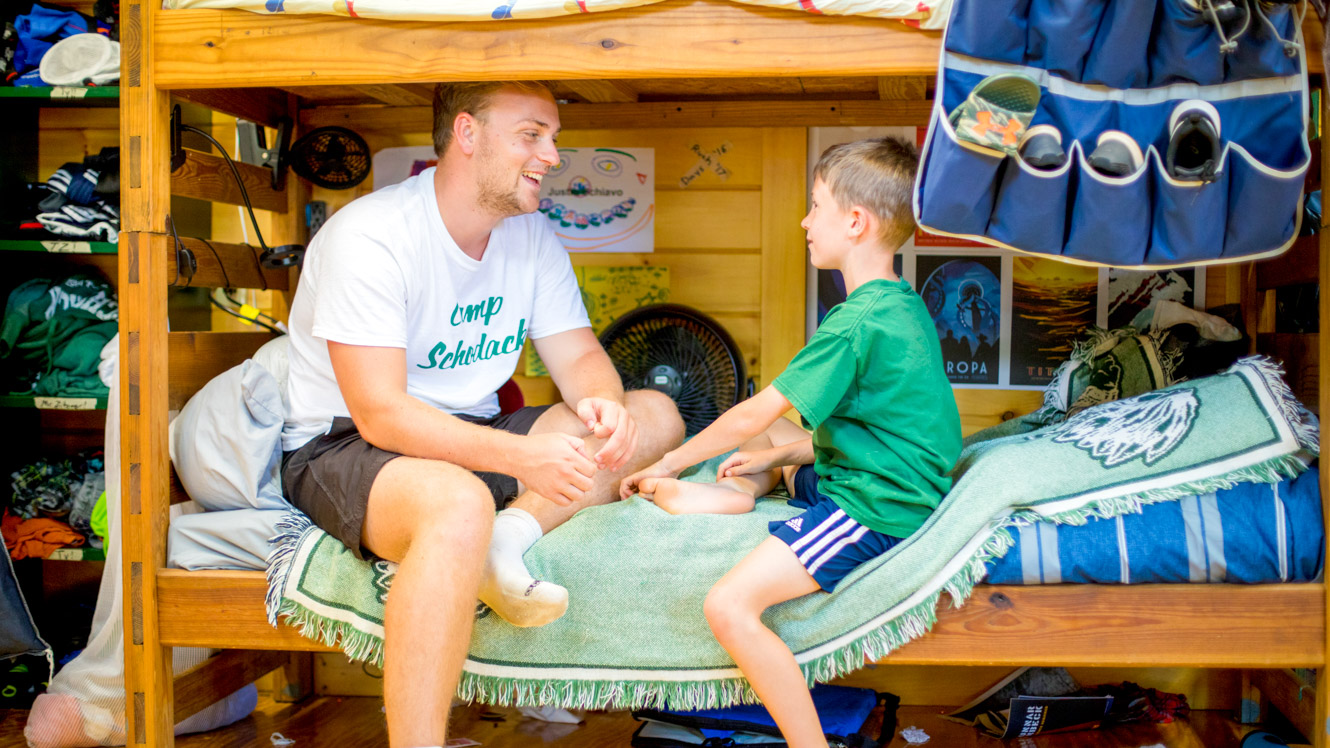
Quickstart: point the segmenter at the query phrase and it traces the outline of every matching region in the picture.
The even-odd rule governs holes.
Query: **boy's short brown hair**
[[[814,178],[821,178],[842,210],[858,204],[870,211],[881,223],[880,239],[887,248],[895,250],[908,240],[916,228],[912,208],[912,195],[919,157],[917,147],[898,137],[880,137],[831,146],[823,153],[814,169]]]
[[[441,83],[436,85],[433,97],[433,144],[437,156],[442,157],[452,138],[452,126],[457,116],[464,112],[483,121],[485,111],[489,108],[493,94],[507,87],[515,88],[524,92],[544,92],[553,95],[550,85],[542,81],[489,81],[481,82]]]

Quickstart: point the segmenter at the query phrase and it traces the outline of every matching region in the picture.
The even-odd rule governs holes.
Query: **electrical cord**
[[[265,243],[253,211],[250,199],[235,163],[225,148],[209,133],[199,128],[186,124],[180,124],[180,130],[189,131],[200,135],[209,141],[222,155],[230,168],[239,190],[260,247],[265,254],[273,252]]]
[[[258,319],[256,317],[267,317],[269,319],[274,319],[269,316],[260,312],[254,317],[248,316],[225,305],[218,301],[215,295],[216,289],[214,292],[209,294],[209,299],[211,303],[226,313],[238,318],[265,328],[272,332],[279,334],[286,334],[285,331],[276,326],[269,324]],[[236,303],[223,289],[222,293],[231,303]]]

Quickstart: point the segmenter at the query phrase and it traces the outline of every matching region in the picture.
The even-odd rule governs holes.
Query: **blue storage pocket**
[[[1285,51],[1285,47],[1259,19],[1252,18],[1252,28],[1240,40],[1234,53],[1226,56],[1227,80],[1232,81],[1297,75],[1300,71],[1299,57],[1289,57]],[[1288,7],[1276,6],[1268,18],[1278,30],[1279,37],[1288,40],[1298,40],[1295,15]]]
[[[1103,15],[1095,36],[1093,46],[1086,57],[1082,81],[1118,88],[1145,87],[1149,80],[1148,50],[1155,14],[1155,0],[1134,0],[1130,2],[1111,1]]]
[[[1303,185],[1310,158],[1309,152],[1300,166],[1287,170],[1273,169],[1257,161],[1241,146],[1229,145],[1226,169],[1230,174],[1228,189],[1228,213],[1222,257],[1241,257],[1259,253],[1267,253],[1282,248],[1296,237],[1299,226]],[[1288,210],[1288,206],[1296,206],[1295,210]]]
[[[1061,255],[1065,233],[1071,176],[1075,161],[1074,154],[1061,168],[1049,171],[1035,169],[1019,159],[1013,159],[1004,171],[987,231],[989,237],[1012,247],[1026,251],[1052,255]]]
[[[1029,25],[1026,52],[1027,65],[1038,67],[1073,81],[1081,81],[1085,59],[1095,40],[1096,31],[1107,0],[1030,0],[1029,17],[1040,19],[1040,23]]]
[[[981,0],[977,2],[956,2],[946,33],[946,49],[974,57],[1024,65],[1027,40],[1027,19],[1031,0]]]
[[[957,140],[951,125],[940,111],[935,109],[933,126],[926,149],[928,154],[923,169],[921,184],[922,203],[919,221],[931,229],[953,234],[983,235],[993,208],[999,174],[1005,160],[1005,154],[984,152],[966,147]]]
[[[1149,264],[1166,265],[1186,264],[1215,259],[1223,245],[1229,192],[1228,157],[1221,158],[1219,172],[1213,182],[1179,182],[1168,175],[1157,152],[1152,150],[1146,160],[1155,179],[1154,216],[1150,247],[1146,260]]]
[[[1075,150],[1076,183],[1064,256],[1071,258],[1118,266],[1142,265],[1150,237],[1152,186],[1148,160],[1135,174],[1120,178],[1109,177],[1098,173],[1090,167],[1083,152],[1078,146]]]
[[[1162,5],[1162,12],[1158,14],[1157,24],[1151,37],[1149,53],[1150,86],[1158,86],[1179,82],[1193,82],[1203,85],[1223,83],[1225,72],[1224,56],[1220,51],[1220,38],[1214,27],[1203,19],[1198,11],[1190,7],[1186,0],[1159,0]]]

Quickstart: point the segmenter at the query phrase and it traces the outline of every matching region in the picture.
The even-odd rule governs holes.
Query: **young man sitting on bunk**
[[[354,201],[334,215],[311,242],[291,312],[290,411],[283,433],[283,483],[292,503],[359,556],[362,548],[400,565],[385,607],[385,703],[392,747],[442,746],[450,705],[468,647],[477,597],[514,625],[539,626],[560,617],[568,604],[566,589],[529,576],[521,556],[536,541],[582,508],[614,500],[621,476],[654,460],[682,440],[683,425],[671,399],[654,391],[624,393],[619,377],[590,327],[567,252],[537,210],[542,177],[561,160],[555,145],[560,119],[550,90],[540,84],[441,84],[434,96],[436,168]],[[500,414],[496,391],[511,377],[529,337],[563,396],[563,403]]]
[[[811,209],[802,222],[814,266],[843,272],[848,298],[829,312],[814,335],[772,384],[752,398],[733,407],[694,438],[621,483],[623,498],[637,491],[671,513],[744,513],[783,478],[793,497],[812,507],[788,521],[771,523],[771,535],[717,583],[705,599],[704,612],[719,642],[730,653],[792,747],[827,746],[804,676],[791,651],[759,618],[768,607],[821,589],[830,592],[851,570],[881,555],[921,526],[951,485],[948,474],[961,450],[960,417],[943,368],[939,338],[923,300],[892,271],[895,252],[915,230],[910,203],[918,157],[913,145],[887,137],[828,148],[815,167]],[[715,484],[681,482],[673,478],[684,468],[738,447],[742,450],[721,463]],[[794,407],[814,430],[811,436],[782,416]]]

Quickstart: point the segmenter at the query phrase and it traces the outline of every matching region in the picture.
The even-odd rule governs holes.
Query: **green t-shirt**
[[[952,484],[948,475],[961,449],[960,420],[952,391],[945,374],[936,329],[920,297],[905,282],[877,279],[862,285],[829,312],[809,342],[772,384],[795,406],[811,428],[819,490],[860,524],[887,535],[905,537],[920,527]]]

